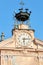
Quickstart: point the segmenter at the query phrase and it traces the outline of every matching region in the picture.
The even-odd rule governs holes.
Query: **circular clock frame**
[[[19,44],[19,45],[23,46],[27,46],[31,44],[32,39],[31,35],[25,32],[21,32],[21,33],[17,35],[17,41]]]

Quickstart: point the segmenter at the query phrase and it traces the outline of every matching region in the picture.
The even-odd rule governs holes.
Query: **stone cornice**
[[[10,50],[15,51],[20,51],[27,50],[29,52],[43,52],[43,49],[39,49],[41,48],[37,49],[33,49],[27,48],[29,49],[19,48],[19,49],[12,47],[4,47],[2,48],[1,46],[0,50],[7,50],[12,51]]]
[[[43,46],[43,41],[40,40],[35,38],[33,41],[36,45],[40,45]]]

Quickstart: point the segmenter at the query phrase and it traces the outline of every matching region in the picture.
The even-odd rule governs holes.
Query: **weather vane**
[[[24,4],[25,3],[21,0],[20,4],[23,9]]]

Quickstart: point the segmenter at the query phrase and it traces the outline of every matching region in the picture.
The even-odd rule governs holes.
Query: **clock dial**
[[[28,45],[29,43],[30,45],[31,40],[31,36],[29,34],[22,32],[24,33],[20,33],[17,37],[17,39],[18,43],[24,46]]]

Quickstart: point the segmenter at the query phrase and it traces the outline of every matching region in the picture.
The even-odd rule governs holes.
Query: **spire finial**
[[[23,0],[21,0],[20,4],[23,9],[24,4]]]

